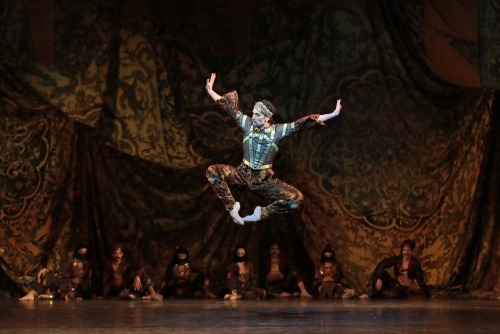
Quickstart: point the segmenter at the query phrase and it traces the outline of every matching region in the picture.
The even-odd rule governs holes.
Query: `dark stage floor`
[[[0,333],[217,333],[325,333],[330,332],[347,333],[500,333],[500,301],[471,299],[462,300],[441,298],[426,300],[416,296],[406,300],[358,300],[336,301],[295,298],[259,301],[185,300],[145,301],[118,301],[100,300],[72,301],[68,302],[39,300],[32,302],[21,302],[16,299],[0,299]]]

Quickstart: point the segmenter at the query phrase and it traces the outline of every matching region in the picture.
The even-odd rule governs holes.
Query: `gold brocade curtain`
[[[415,239],[427,282],[442,291],[474,291],[478,295],[499,294],[499,186],[500,108],[496,92],[500,87],[500,9],[496,1],[285,1],[218,1],[210,3],[177,1],[27,1],[4,1],[0,15],[0,279],[2,295],[19,295],[42,267],[58,269],[81,239],[88,242],[96,266],[96,280],[99,284],[104,262],[114,242],[125,243],[125,255],[141,260],[156,284],[179,243],[189,245],[192,262],[211,271],[214,285],[222,284],[236,243],[245,242],[257,267],[271,241],[278,241],[309,284],[324,245],[331,242],[345,271],[346,282],[362,293],[378,260],[397,251],[401,239]],[[301,133],[283,142],[274,167],[278,177],[303,191],[306,203],[299,211],[242,227],[233,224],[205,178],[205,169],[212,163],[240,164],[242,139],[233,121],[216,109],[203,87],[210,72],[217,72],[216,92],[239,91],[241,110],[248,112],[255,101],[266,97],[276,105],[280,121],[291,121],[307,114],[331,112],[340,97],[344,106],[339,117],[328,122],[326,128]],[[235,191],[244,215],[263,202],[248,192]]]

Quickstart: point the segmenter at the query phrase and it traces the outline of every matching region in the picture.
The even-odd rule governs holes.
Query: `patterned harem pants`
[[[206,172],[206,176],[213,188],[216,194],[221,200],[228,211],[232,209],[236,201],[233,196],[229,187],[232,186],[245,187],[259,196],[266,199],[274,201],[267,206],[262,208],[261,219],[265,219],[274,214],[283,214],[288,212],[292,209],[298,208],[303,202],[303,196],[301,192],[294,187],[278,179],[273,177],[274,173],[271,168],[262,170],[254,170],[244,164],[242,164],[236,168],[229,165],[217,164],[209,167]]]

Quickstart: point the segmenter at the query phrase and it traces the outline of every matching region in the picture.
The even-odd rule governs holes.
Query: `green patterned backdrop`
[[[277,240],[309,281],[324,244],[331,243],[344,267],[346,282],[362,292],[378,260],[397,251],[401,239],[414,238],[429,283],[442,292],[474,290],[478,295],[498,294],[499,225],[499,106],[494,91],[500,87],[500,7],[497,1],[444,2],[427,0],[347,1],[264,0],[234,1],[119,1],[22,0],[0,2],[0,260],[3,295],[15,295],[43,267],[58,268],[78,241],[86,240],[100,269],[113,243],[124,242],[129,256],[141,259],[157,283],[179,242],[189,246],[191,260],[211,270],[216,284],[222,281],[235,244],[247,242],[251,258],[257,265],[271,242]],[[241,227],[233,224],[205,178],[205,168],[214,163],[239,164],[242,157],[240,132],[231,119],[217,109],[204,90],[204,82],[211,72],[217,72],[216,92],[239,91],[241,110],[248,112],[255,101],[266,97],[276,105],[280,121],[291,121],[309,113],[326,113],[333,109],[338,98],[342,98],[343,112],[323,129],[301,133],[284,142],[274,166],[279,178],[298,187],[305,194],[305,206],[296,212]],[[245,215],[262,201],[249,193],[235,192]]]

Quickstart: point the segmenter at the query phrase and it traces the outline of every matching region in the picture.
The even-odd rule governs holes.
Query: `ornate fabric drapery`
[[[190,246],[190,259],[213,272],[214,281],[223,279],[234,245],[245,241],[256,265],[271,242],[277,240],[309,280],[325,243],[332,243],[346,273],[346,282],[362,292],[378,260],[397,251],[401,239],[413,238],[429,284],[441,289],[498,293],[499,225],[499,103],[494,91],[500,88],[500,8],[497,1],[308,1],[217,1],[209,4],[169,1],[28,1],[4,2],[0,16],[0,261],[3,291],[12,294],[12,286],[22,289],[41,267],[57,268],[82,238],[89,242],[91,253],[100,269],[113,243],[122,242],[131,256],[142,259],[150,275],[158,281],[179,242]],[[284,142],[274,166],[278,177],[296,186],[305,194],[305,206],[298,212],[242,227],[234,225],[206,181],[204,170],[212,163],[240,164],[241,144],[239,129],[218,109],[204,91],[204,83],[211,71],[217,72],[216,92],[238,90],[242,110],[249,112],[254,102],[265,97],[274,103],[282,120],[290,121],[310,113],[326,113],[333,109],[337,98],[342,98],[342,114],[323,129],[304,132]],[[261,201],[249,193],[235,191],[246,215]]]

